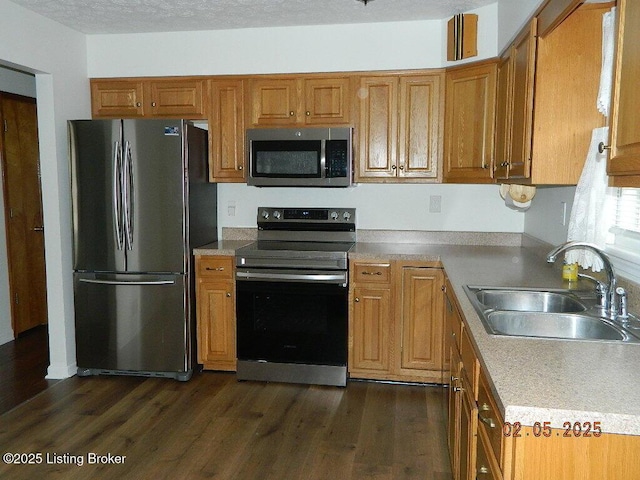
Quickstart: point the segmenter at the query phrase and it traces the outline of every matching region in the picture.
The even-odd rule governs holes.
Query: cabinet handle
[[[361,302],[359,301],[361,300],[357,297],[353,300],[357,303]]]
[[[400,170],[404,170],[404,165],[402,165],[398,168],[400,168]]]
[[[451,379],[451,383],[455,383],[454,382],[459,380],[459,378],[454,376],[451,376],[450,379]]]
[[[479,411],[478,415],[480,420],[484,423],[490,428],[494,428],[496,427],[496,423],[495,422],[492,418],[483,416],[480,412],[490,412],[491,410],[490,406],[485,403],[479,407]]]
[[[598,146],[598,151],[600,154],[604,153],[605,150],[607,150],[611,149],[611,146],[607,145],[604,144],[604,142],[600,142]]]
[[[226,295],[226,297],[229,297],[227,298],[231,297],[231,293],[229,292],[227,292]]]
[[[151,106],[152,104],[152,107],[156,107],[156,102],[152,102]]]
[[[141,102],[136,102],[136,107],[140,107],[141,106]]]
[[[455,392],[464,392],[464,388],[463,388],[459,386],[458,387],[454,387],[453,390]]]
[[[241,170],[239,171],[243,170],[243,165],[239,165],[238,168],[238,170]]]
[[[294,111],[290,111],[289,114],[290,116],[294,116],[295,114],[295,112]]]
[[[478,474],[483,475],[489,474],[490,472],[489,468],[485,467],[486,466],[481,466],[478,470]]]
[[[379,276],[382,275],[382,272],[378,271],[374,272],[364,271],[363,270],[362,275],[375,275]]]
[[[397,169],[397,166],[396,165],[392,165],[392,169],[395,170]]]
[[[223,271],[226,269],[223,267],[218,267],[214,268],[210,267],[206,267],[206,270],[209,271]]]
[[[310,111],[306,111],[305,114],[306,112],[306,116],[310,116]]]

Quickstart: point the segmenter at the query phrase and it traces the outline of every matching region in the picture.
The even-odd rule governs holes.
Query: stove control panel
[[[258,210],[257,221],[259,225],[263,224],[284,222],[299,223],[310,223],[323,224],[338,223],[355,224],[355,216],[356,212],[354,208],[286,208],[260,207]]]

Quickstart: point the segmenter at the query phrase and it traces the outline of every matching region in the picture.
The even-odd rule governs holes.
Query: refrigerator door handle
[[[175,285],[175,281],[171,280],[145,281],[125,281],[111,280],[89,279],[83,278],[78,280],[79,282],[84,283],[94,284],[115,285],[139,285],[143,286],[152,285]]]
[[[134,205],[133,192],[134,176],[130,142],[126,140],[124,150],[124,207],[125,229],[126,234],[125,237],[127,250],[133,250],[133,211]]]
[[[112,186],[113,216],[114,235],[116,240],[117,249],[122,250],[124,241],[121,220],[122,222],[122,170],[121,165],[122,153],[119,142],[115,140],[113,148],[113,182]]]

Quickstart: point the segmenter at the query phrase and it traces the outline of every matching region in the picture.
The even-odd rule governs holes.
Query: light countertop
[[[532,248],[486,246],[449,246],[441,245],[358,242],[349,254],[351,260],[384,259],[430,261],[441,261],[451,282],[472,340],[477,350],[483,371],[487,372],[492,389],[506,422],[519,422],[523,425],[531,425],[535,422],[550,422],[552,427],[562,429],[565,422],[599,422],[603,432],[623,434],[640,435],[640,344],[625,344],[613,342],[522,338],[489,335],[463,289],[463,285],[557,288],[566,288],[561,279],[560,270],[547,264],[542,256]],[[195,250],[194,255],[233,255],[235,249],[250,242],[246,241],[224,241]]]

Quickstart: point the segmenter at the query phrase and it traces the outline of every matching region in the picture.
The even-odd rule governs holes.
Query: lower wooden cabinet
[[[233,271],[234,257],[218,256],[197,256],[196,258],[197,360],[205,370],[213,370],[236,371],[236,332],[235,309],[235,283]]]
[[[442,383],[443,296],[442,291],[444,276],[441,267],[394,261],[369,262],[351,261],[350,266],[351,279],[349,325],[349,373],[352,378]]]

